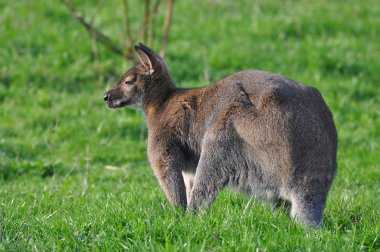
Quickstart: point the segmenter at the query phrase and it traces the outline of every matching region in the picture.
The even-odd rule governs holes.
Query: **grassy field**
[[[102,98],[104,92],[115,80],[100,75],[92,53],[92,43],[90,37],[71,15],[65,6],[57,1],[2,0],[0,5],[0,207],[2,211],[0,251],[124,250],[141,251],[149,250],[188,251],[380,251],[380,157],[379,153],[380,131],[380,5],[377,0],[359,1],[349,0],[321,1],[236,1],[218,0],[176,1],[173,24],[166,58],[174,79],[179,86],[193,87],[205,85],[204,69],[209,69],[211,82],[242,69],[257,69],[275,72],[312,85],[319,89],[333,112],[339,135],[339,171],[330,193],[324,217],[324,227],[319,230],[306,230],[294,223],[283,210],[273,211],[267,204],[227,191],[223,192],[211,208],[197,216],[186,214],[170,205],[165,198],[147,162],[146,147],[147,130],[141,112],[129,109],[110,110],[105,107]],[[125,43],[121,0],[106,1],[94,24],[121,44]],[[130,67],[129,63],[99,46],[101,67],[118,77]],[[90,15],[96,9],[97,1],[76,1],[79,9]],[[135,21],[143,10],[142,1],[135,0],[131,14]],[[138,23],[133,21],[132,28],[136,30]],[[163,17],[159,16],[159,24],[163,24]]]

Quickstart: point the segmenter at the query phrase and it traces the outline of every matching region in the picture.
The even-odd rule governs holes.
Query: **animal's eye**
[[[124,80],[124,84],[129,85],[133,84],[135,80],[135,76],[131,75],[127,76]]]

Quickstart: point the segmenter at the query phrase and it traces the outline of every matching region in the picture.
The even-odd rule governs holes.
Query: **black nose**
[[[104,96],[104,101],[107,102],[109,98],[108,94],[106,93]]]

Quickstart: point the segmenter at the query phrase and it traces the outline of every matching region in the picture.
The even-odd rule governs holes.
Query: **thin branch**
[[[134,39],[133,39],[131,30],[130,21],[129,11],[128,4],[128,0],[123,0],[123,9],[125,21],[126,37],[127,35],[126,46],[126,50],[129,57],[131,60],[133,57],[133,49]]]
[[[167,45],[168,35],[170,28],[173,12],[173,10],[174,0],[169,0],[168,6],[167,9],[166,18],[165,16],[164,30],[163,34],[161,47],[160,54],[161,57],[164,58],[166,50]]]
[[[96,35],[94,31],[92,29],[91,33],[92,43],[92,48],[93,56],[95,61],[96,67],[100,74],[104,75],[104,71],[100,62],[100,59],[99,52],[97,44]],[[103,4],[105,0],[101,0],[99,4],[97,6],[91,18],[89,23],[92,25]]]
[[[147,41],[148,37],[148,30],[150,15],[150,0],[144,0],[144,17],[143,24],[141,30],[142,38],[144,43],[148,43],[150,41]]]
[[[152,20],[150,28],[149,41],[152,48],[154,48],[154,41],[156,25],[157,20],[158,12],[160,1],[161,0],[155,0],[155,1],[153,9],[153,13]]]
[[[95,61],[96,67],[100,75],[104,76],[112,80],[115,80],[116,78],[115,76],[104,69],[101,63],[100,56],[97,43],[96,36],[95,32],[91,32],[92,42],[92,46],[93,56]]]
[[[91,24],[92,25],[95,19],[95,18],[99,12],[102,7],[103,7],[104,1],[105,0],[100,0],[100,1],[95,10],[90,20],[89,24]]]
[[[126,55],[124,51],[119,48],[111,39],[95,28],[89,23],[85,21],[81,14],[78,12],[75,6],[71,0],[62,0],[63,2],[69,9],[72,13],[75,18],[83,25],[90,34],[94,33],[96,40],[103,44],[106,48],[112,51],[118,55],[124,57],[131,58],[127,57],[130,55]]]

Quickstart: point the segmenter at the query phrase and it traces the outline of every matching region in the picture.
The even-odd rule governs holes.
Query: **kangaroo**
[[[148,128],[148,158],[159,183],[170,202],[190,211],[196,211],[201,207],[210,205],[224,187],[232,188],[244,193],[266,199],[273,203],[284,202],[290,206],[290,214],[297,222],[317,227],[321,225],[328,192],[337,171],[337,134],[332,115],[318,90],[312,87],[272,73],[251,70],[235,73],[213,84],[202,88],[186,89],[176,87],[162,58],[145,45],[140,43],[134,47],[142,63],[128,70],[114,87],[105,93],[104,100],[109,108],[118,108],[126,106],[134,106],[142,109]]]

